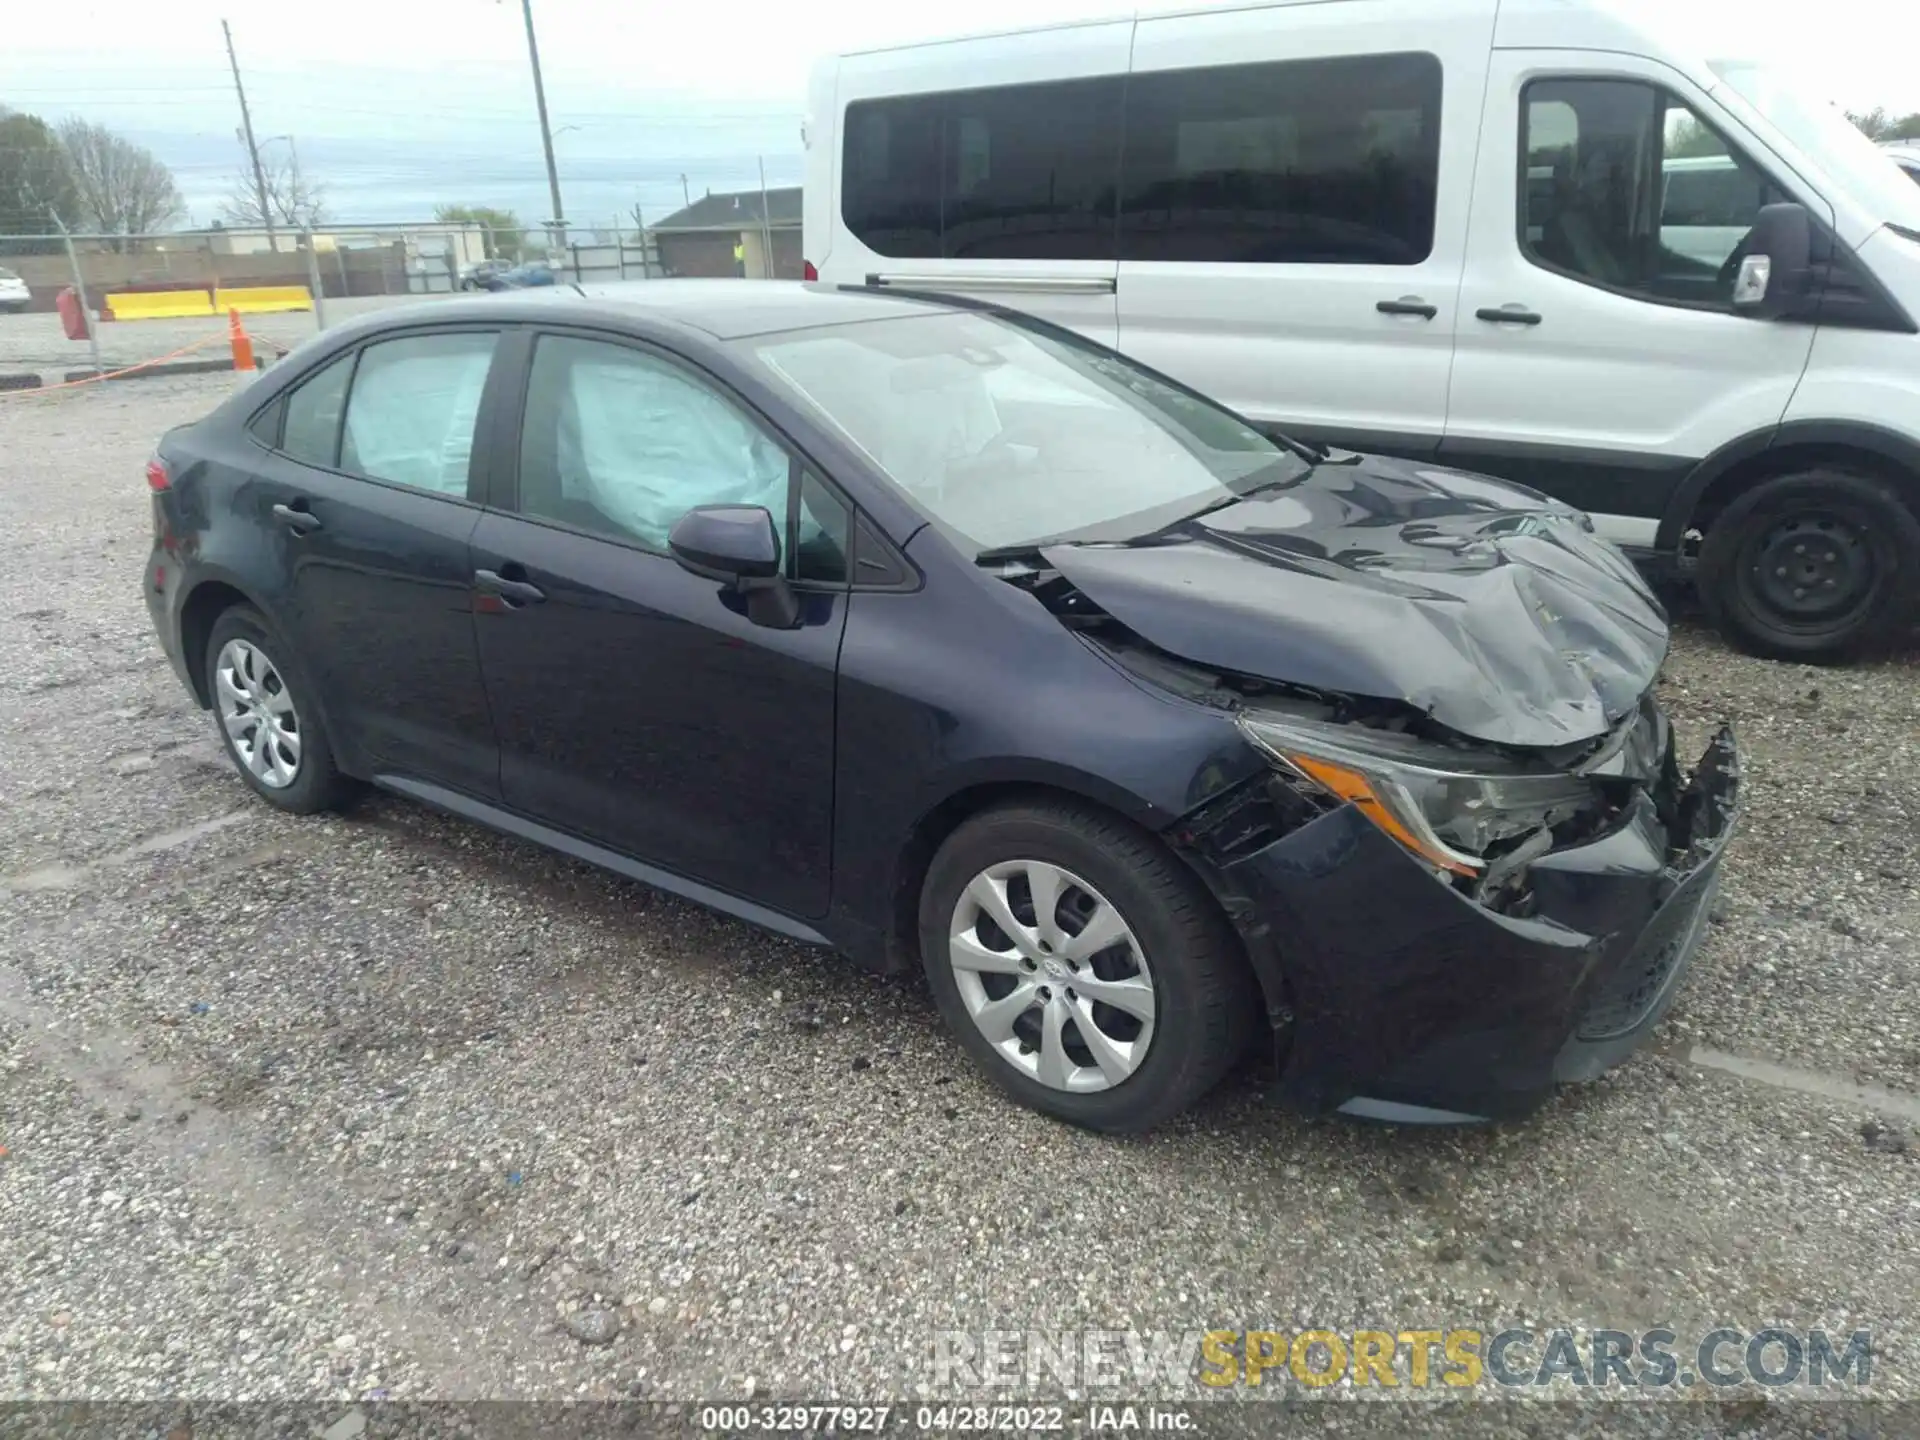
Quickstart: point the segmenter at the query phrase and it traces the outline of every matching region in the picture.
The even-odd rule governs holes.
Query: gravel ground
[[[1747,660],[1683,619],[1662,689],[1690,748],[1731,717],[1750,753],[1749,808],[1703,954],[1653,1046],[1597,1084],[1568,1089],[1526,1124],[1443,1133],[1309,1122],[1265,1104],[1257,1072],[1237,1077],[1198,1112],[1145,1139],[1097,1139],[1013,1108],[974,1074],[917,983],[877,979],[652,891],[386,797],[334,818],[291,820],[250,799],[159,654],[136,585],[150,529],[140,469],[157,432],[214,404],[225,382],[205,376],[0,401],[0,523],[14,539],[0,587],[0,1020],[0,1399],[205,1400],[935,1398],[934,1332],[1555,1326],[1873,1329],[1872,1396],[1920,1400],[1920,1350],[1910,1329],[1920,1283],[1920,1000],[1920,672],[1915,658],[1824,672]],[[1561,1409],[1470,1403],[1447,1406],[1449,1428],[1490,1434],[1709,1433],[1679,1405]],[[1318,1432],[1394,1433],[1399,1410],[1323,1404],[1286,1412]],[[1815,1433],[1829,1407],[1773,1402],[1747,1388],[1747,1433]],[[1798,1089],[1729,1074],[1722,1054],[1786,1066]]]

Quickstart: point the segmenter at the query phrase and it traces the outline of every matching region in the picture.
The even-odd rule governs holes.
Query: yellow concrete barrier
[[[214,290],[213,309],[220,314],[236,308],[243,313],[259,313],[310,310],[314,307],[312,297],[306,286],[256,286]]]
[[[111,318],[117,320],[129,320],[215,315],[216,311],[208,290],[179,290],[171,291],[110,293],[104,298]]]

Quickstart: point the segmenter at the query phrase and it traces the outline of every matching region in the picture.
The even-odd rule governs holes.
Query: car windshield
[[[1307,468],[1299,457],[1221,409],[1159,381],[1117,355],[980,312],[935,312],[762,337],[748,343],[768,370],[849,439],[929,514],[981,553],[1050,541],[1132,538],[1270,481],[1295,478]]]
[[[1804,93],[1788,76],[1765,65],[1743,61],[1715,61],[1710,68],[1799,151],[1858,195],[1859,199],[1872,208],[1880,222],[1920,229],[1920,193],[1885,150],[1875,145],[1835,106]]]

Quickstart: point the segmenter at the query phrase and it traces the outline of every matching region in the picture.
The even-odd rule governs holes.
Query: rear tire
[[[237,604],[221,614],[212,626],[203,658],[207,689],[223,744],[243,780],[262,799],[288,813],[309,814],[341,808],[358,787],[339,772],[318,707],[289,646],[276,635],[258,610]]]
[[[1723,635],[1742,650],[1769,658],[1815,663],[1834,662],[1886,649],[1902,640],[1920,610],[1920,521],[1888,483],[1876,478],[1829,467],[1771,478],[1738,495],[1708,528],[1701,547],[1698,587],[1702,603]]]
[[[987,1074],[1023,1104],[1073,1124],[1104,1132],[1143,1131],[1183,1111],[1214,1087],[1245,1052],[1259,1021],[1258,993],[1240,942],[1204,887],[1154,837],[1105,812],[1069,803],[1037,802],[990,810],[965,821],[935,854],[922,889],[918,926],[923,963],[940,1010],[951,1030]],[[993,922],[989,914],[1003,898],[1018,939]],[[1050,926],[1041,920],[1040,891],[1051,890]]]

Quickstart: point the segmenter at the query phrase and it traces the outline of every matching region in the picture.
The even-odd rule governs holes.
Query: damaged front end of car
[[[1530,696],[1512,696],[1533,745],[1473,736],[1439,718],[1444,706],[1381,693],[1356,694],[1218,666],[1173,653],[1142,633],[1159,615],[1116,586],[1111,609],[1048,562],[1003,573],[1142,685],[1216,710],[1265,763],[1254,776],[1207,798],[1166,834],[1211,888],[1241,934],[1266,996],[1276,1039],[1279,1096],[1302,1109],[1409,1123],[1454,1123],[1515,1117],[1535,1107],[1559,1081],[1590,1079],[1638,1047],[1670,1004],[1706,921],[1722,855],[1739,809],[1740,761],[1731,730],[1720,730],[1691,771],[1679,765],[1672,729],[1653,694],[1665,642],[1664,617],[1648,609],[1659,642],[1646,641],[1637,696],[1585,738]],[[1453,715],[1499,716],[1502,695],[1454,696]],[[1609,679],[1615,698],[1632,671],[1619,664]],[[1567,658],[1542,648],[1539,664]],[[1337,668],[1320,648],[1321,673]],[[1467,646],[1461,671],[1479,659]],[[1441,673],[1430,654],[1422,674]]]

